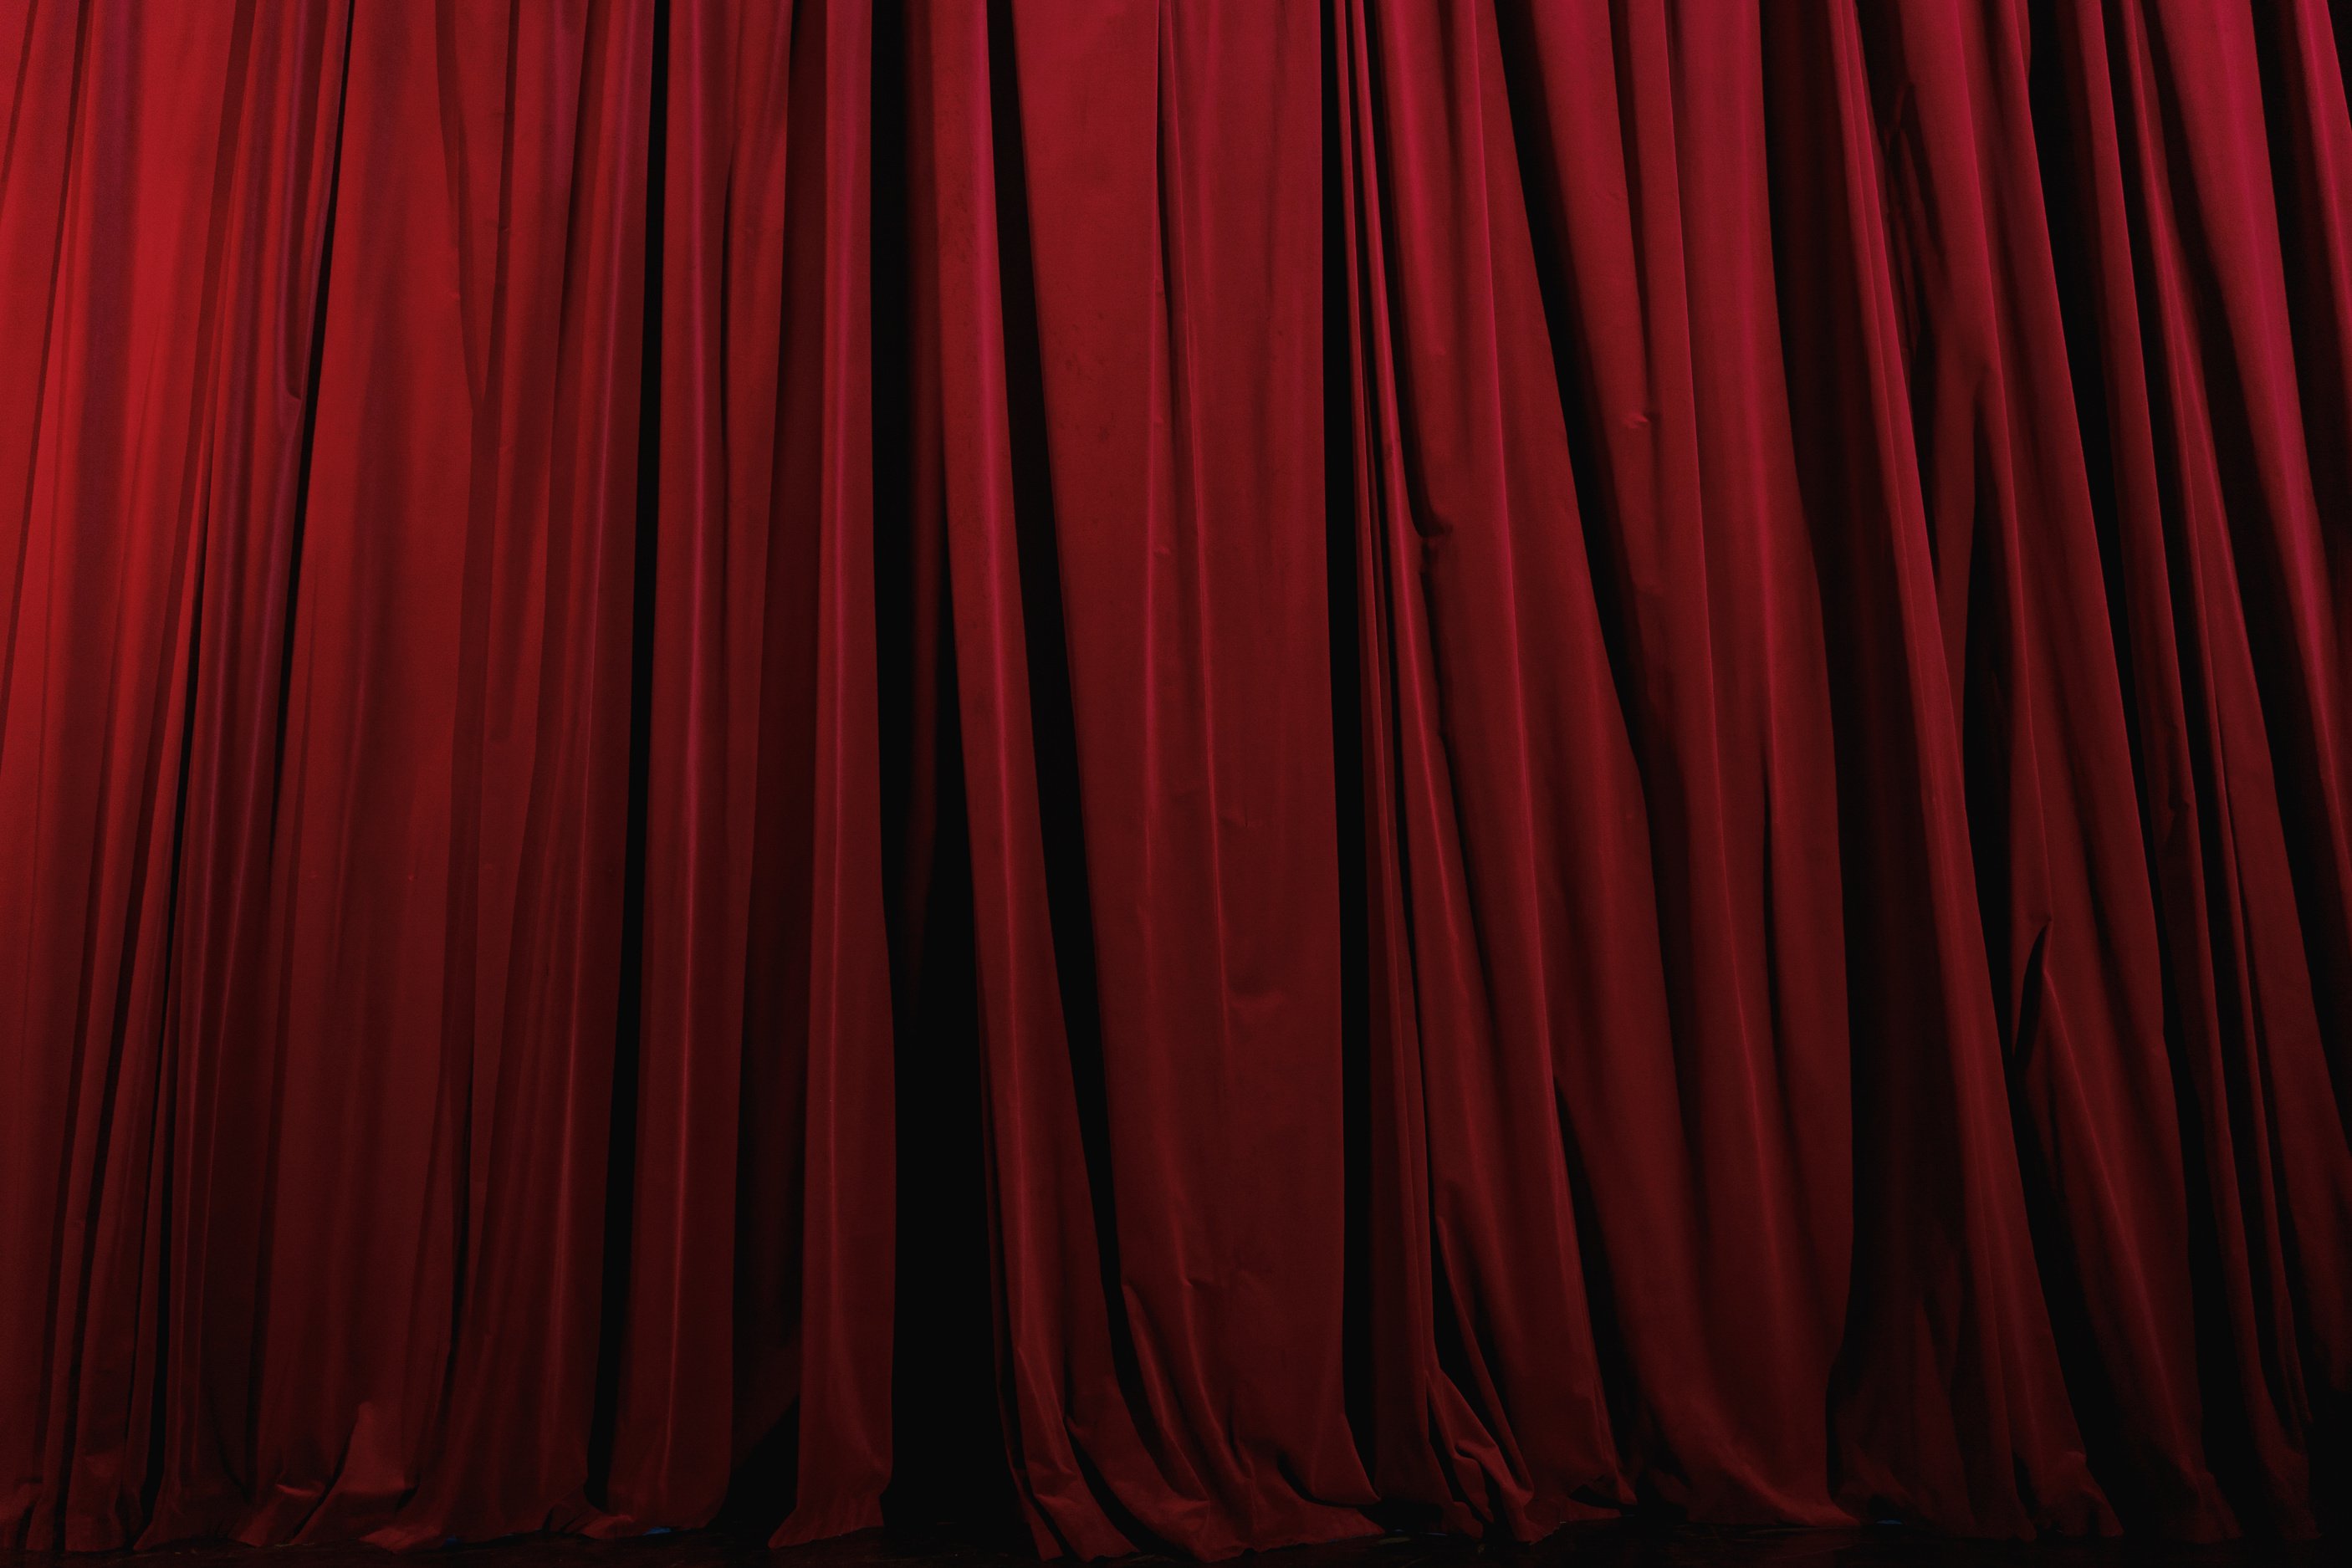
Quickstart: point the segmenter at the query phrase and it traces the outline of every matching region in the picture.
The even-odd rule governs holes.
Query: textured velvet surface
[[[620,1536],[746,1510],[792,1541],[877,1523],[883,1494],[992,1455],[1041,1551],[1215,1555],[1415,1526],[1524,1538],[1634,1506],[1717,1524],[1911,1522],[1957,1533],[2311,1534],[2352,1471],[2352,147],[2337,21],[2317,0],[0,0],[0,1544],[99,1549],[197,1538],[416,1545],[547,1528]]]

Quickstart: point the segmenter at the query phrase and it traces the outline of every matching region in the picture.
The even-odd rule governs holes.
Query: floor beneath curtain
[[[2253,1541],[2210,1547],[2130,1541],[2029,1545],[1956,1541],[1895,1529],[1853,1531],[1706,1530],[1621,1521],[1572,1527],[1532,1546],[1480,1547],[1465,1542],[1398,1536],[1256,1554],[1250,1568],[1476,1568],[1489,1562],[1507,1568],[2300,1568],[2343,1561],[2344,1542],[2284,1544]],[[770,1551],[755,1538],[704,1531],[610,1543],[564,1536],[525,1537],[423,1555],[418,1568],[1034,1568],[1037,1560],[1014,1542],[951,1531],[881,1531],[788,1550]],[[144,1554],[142,1563],[163,1568],[383,1568],[393,1556],[369,1548],[289,1548],[260,1552],[227,1546],[193,1545]],[[0,1552],[0,1568],[91,1563],[90,1557]],[[1127,1560],[1137,1564],[1171,1564],[1175,1559],[1148,1556]]]

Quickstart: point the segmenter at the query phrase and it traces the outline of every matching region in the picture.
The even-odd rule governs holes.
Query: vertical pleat
[[[2032,1249],[1969,838],[1959,736],[1902,346],[1881,149],[1874,130],[1856,10],[1838,5],[1766,16],[1765,47],[1775,186],[1788,225],[1777,233],[1788,365],[1811,385],[1793,411],[1800,478],[1823,573],[1847,909],[1856,1145],[1854,1276],[1832,1395],[1833,1436],[1849,1506],[1946,1518],[1999,1534],[2103,1525],[2107,1509],[2085,1466]]]
[[[881,925],[867,264],[869,12],[864,7],[694,4],[671,12],[664,175],[658,512],[652,561],[643,992],[634,1090],[637,1103],[609,1531],[710,1517],[753,1452],[782,1454],[788,1540],[873,1525],[888,1466],[891,1135],[888,975]]]
[[[992,1207],[1011,1438],[1024,1505],[1042,1544],[1093,1553],[1171,1538],[1207,1553],[1356,1532],[1366,1485],[1345,1434],[1339,1370],[1342,1240],[1336,872],[1325,634],[1314,128],[1320,95],[1311,14],[1235,5],[1181,16],[1150,6],[941,7],[916,18],[918,166],[932,191],[924,282],[936,295],[941,402],[961,736],[971,830]]]
[[[2074,16],[2058,31],[2055,99],[2071,136],[2074,223],[2060,257],[2084,305],[2077,380],[2097,394],[2082,404],[2113,579],[2120,584],[2119,646],[2138,747],[2147,846],[2170,981],[2179,1118],[2190,1181],[2197,1310],[2213,1422],[2230,1439],[2213,1459],[2246,1509],[2294,1533],[2311,1529],[2308,1436],[2315,1391],[2341,1389],[2343,1249],[2352,1239],[2345,1199],[2344,1122],[2313,998],[2309,943],[2330,929],[2326,905],[2302,916],[2297,883],[2325,885],[2337,844],[2324,815],[2291,852],[2273,725],[2317,722],[2289,690],[2264,687],[2238,552],[2268,542],[2232,527],[2271,516],[2243,431],[2235,374],[2210,387],[2202,335],[2227,328],[2214,247],[2234,250],[2240,288],[2263,287],[2260,237],[2209,232],[2202,201],[2236,199],[2172,165],[2179,151],[2167,122],[2173,114],[2216,112],[2254,86],[2241,16],[2232,37],[2216,28],[2227,13],[2174,14],[2166,32],[2137,8]],[[2176,70],[2193,97],[2174,100]]]
[[[268,1100],[249,1112],[269,1134],[257,1305],[270,1347],[257,1366],[248,1540],[372,1534],[395,1543],[569,1524],[585,1513],[585,1427],[593,1383],[625,801],[636,373],[639,287],[647,8],[362,7],[354,14],[315,418],[288,662],[269,930],[258,964],[268,1001],[247,1049],[275,1052]],[[520,1406],[546,1411],[530,1441],[482,1424]]]
[[[188,823],[182,798],[199,754],[214,784],[198,671],[229,634],[214,621],[252,545],[290,498],[326,171],[320,160],[340,91],[341,22],[333,7],[217,7],[160,17],[113,6],[18,8],[0,26],[15,46],[1,213],[11,361],[0,480],[10,493],[0,650],[0,1158],[6,1169],[0,1242],[0,1396],[9,1415],[0,1444],[0,1535],[27,1545],[90,1550],[127,1545],[143,1525],[149,1478],[177,1444],[172,1407],[205,1374],[167,1331],[190,1300],[185,1160],[212,1129],[190,1125],[182,1096],[202,1073],[173,1007],[174,909],[190,868],[224,845],[212,819]]]
[[[2100,806],[2132,800],[2132,760],[2095,518],[2083,461],[2030,113],[2026,18],[2016,7],[1953,6],[1864,16],[1864,51],[1888,162],[1889,224],[1926,511],[1962,743],[1979,895],[2040,1267],[2095,1465],[2118,1497],[2193,1536],[2228,1532],[2232,1518],[2201,1455],[2195,1351],[2182,1163],[2163,1038],[2162,959],[2135,812]]]
[[[1820,591],[1793,460],[1777,322],[1756,16],[1727,7],[1696,17],[1667,6],[1534,5],[1504,8],[1506,64],[1547,328],[1617,706],[1640,781],[1643,834],[1617,837],[1624,880],[1651,885],[1658,993],[1643,1026],[1579,1031],[1560,1051],[1601,1266],[1586,1276],[1629,1416],[1622,1440],[1647,1493],[1716,1518],[1833,1521],[1822,1388],[1836,1350],[1849,1263],[1852,1146],[1836,792]]]
[[[1572,1040],[1583,1032],[1656,1039],[1665,1012],[1649,885],[1621,853],[1643,814],[1596,612],[1547,343],[1520,327],[1540,312],[1493,18],[1474,7],[1349,5],[1334,9],[1350,308],[1360,668],[1365,673],[1363,769],[1372,897],[1370,1254],[1378,1484],[1385,1494],[1433,1507],[1448,1526],[1532,1535],[1626,1496],[1585,1291],[1580,1171],[1570,1172]]]

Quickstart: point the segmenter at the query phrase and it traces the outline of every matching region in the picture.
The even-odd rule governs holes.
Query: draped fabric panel
[[[1633,1509],[1729,1525],[1905,1521],[1961,1533],[2313,1534],[2352,1490],[2352,174],[2341,18],[2315,0],[0,0],[0,1545],[104,1549],[202,1538],[422,1545],[549,1528],[614,1536],[730,1520],[794,1542],[996,1500],[1046,1554],[1232,1553],[1409,1527],[1517,1538]]]

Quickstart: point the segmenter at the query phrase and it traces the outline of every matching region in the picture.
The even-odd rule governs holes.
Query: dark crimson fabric
[[[1043,1552],[1234,1552],[1418,1525],[1521,1538],[1631,1506],[1727,1524],[1906,1520],[1960,1532],[2313,1533],[2352,1492],[2352,152],[2339,19],[2315,0],[88,0],[0,4],[0,1544],[99,1549],[202,1537],[416,1545],[547,1528],[619,1535],[733,1517],[805,1541],[1000,1479]]]

